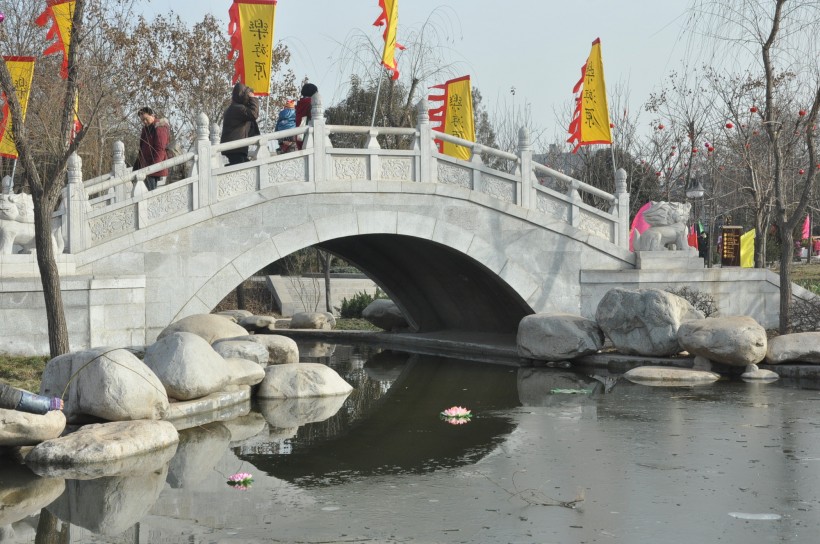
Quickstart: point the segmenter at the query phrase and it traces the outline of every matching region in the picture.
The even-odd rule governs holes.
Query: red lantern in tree
[[[671,149],[675,150],[677,147],[676,145],[672,145],[671,148]]]
[[[750,112],[752,113],[756,113],[758,110],[759,109],[755,106],[753,106],[750,108]]]
[[[613,123],[611,123],[609,124],[610,128],[614,128],[615,126],[615,124]]]
[[[798,115],[802,117],[806,115],[807,114],[806,110],[801,109],[800,111],[799,109]]]
[[[659,177],[661,176],[661,172],[657,171],[659,172],[655,172],[655,174],[658,178]]]
[[[800,169],[799,172],[800,176],[801,175],[805,174],[805,170],[804,169]]]
[[[697,148],[692,148],[692,153],[695,154],[699,151],[698,150]]]
[[[658,130],[663,130],[665,128],[663,124],[659,124],[657,127]]]
[[[727,122],[725,126],[726,126],[727,129],[732,129],[734,127],[733,123],[729,122]]]

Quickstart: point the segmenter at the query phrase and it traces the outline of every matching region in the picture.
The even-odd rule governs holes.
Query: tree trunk
[[[792,294],[791,283],[791,268],[792,262],[793,240],[792,234],[790,230],[783,228],[779,228],[782,249],[780,257],[780,280],[779,323],[779,330],[780,334],[786,334],[789,330],[791,298]]]
[[[237,303],[237,309],[244,310],[246,306],[246,299],[245,295],[244,282],[242,282],[236,287]]]
[[[69,352],[69,340],[60,284],[60,278],[56,262],[52,240],[52,215],[56,202],[56,198],[50,198],[48,194],[40,195],[35,192],[32,196],[34,207],[36,253],[43,291],[49,335],[50,354],[52,358],[65,353]]]
[[[44,507],[40,512],[35,538],[35,544],[67,544],[70,540],[70,524],[64,522],[58,532],[57,527],[59,519]]]
[[[331,300],[330,262],[332,258],[331,253],[320,251],[320,255],[321,259],[324,276],[325,288],[326,311],[332,314],[333,310]]]

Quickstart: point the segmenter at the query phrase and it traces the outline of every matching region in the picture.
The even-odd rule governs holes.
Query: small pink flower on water
[[[228,478],[228,481],[233,482],[241,482],[247,480],[252,479],[252,475],[249,473],[245,472],[241,472],[233,475]]]
[[[469,418],[472,416],[471,411],[466,408],[458,406],[454,406],[441,412],[441,416],[447,418]]]
[[[470,419],[466,417],[444,417],[443,420],[448,423],[452,425],[460,425],[468,423]]]

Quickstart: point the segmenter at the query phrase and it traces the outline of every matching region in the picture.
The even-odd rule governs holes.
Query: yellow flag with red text
[[[68,65],[68,52],[70,45],[71,34],[75,4],[75,0],[47,0],[47,7],[36,19],[36,24],[40,26],[46,26],[51,19],[52,25],[47,34],[46,39],[54,42],[44,51],[44,55],[48,55],[56,53],[62,53],[63,57],[61,68],[61,78],[66,79],[68,75],[67,69]]]
[[[270,95],[270,73],[273,57],[273,46],[276,0],[235,0],[229,11],[230,20],[229,29],[231,48],[229,59],[235,60],[235,70],[232,82],[240,81],[252,89],[256,95],[265,96]]]
[[[384,25],[385,29],[383,34],[384,42],[382,61],[383,66],[392,71],[391,79],[396,80],[399,76],[395,54],[396,49],[404,50],[406,48],[397,42],[398,8],[398,0],[379,0],[379,5],[382,11],[380,15],[374,23],[374,26],[380,26]]]
[[[586,64],[582,68],[582,76],[572,91],[577,94],[576,99],[576,106],[569,129],[570,137],[567,142],[574,144],[573,154],[581,145],[598,144],[611,144],[612,142],[602,59],[600,39],[596,39],[592,44],[592,49]]]
[[[33,78],[35,61],[34,57],[7,56],[3,57],[10,75],[16,93],[21,106],[23,120],[25,116]],[[3,93],[2,98],[2,112],[3,118],[0,124],[0,156],[16,159],[18,155],[12,132],[12,121],[7,97]]]
[[[475,138],[475,133],[470,76],[466,75],[433,87],[444,90],[444,95],[430,95],[427,100],[443,102],[441,106],[430,110],[429,115],[434,130],[474,142]],[[436,143],[441,153],[457,158],[467,160],[471,159],[471,150],[464,146],[436,139]]]

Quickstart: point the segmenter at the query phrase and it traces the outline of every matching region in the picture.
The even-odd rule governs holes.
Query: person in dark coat
[[[222,130],[220,142],[224,143],[239,140],[260,134],[257,122],[259,111],[259,100],[255,96],[252,89],[238,81],[233,88],[231,99],[231,103],[224,113]],[[247,146],[223,151],[223,155],[227,157],[229,165],[243,163],[249,161]]]
[[[158,117],[150,107],[143,107],[138,112],[138,116],[143,126],[140,137],[140,147],[134,170],[144,168],[163,161],[167,158],[166,151],[170,138],[170,125],[167,119]],[[153,173],[145,178],[145,184],[149,190],[154,190],[157,186],[160,179],[168,176],[168,168]]]
[[[301,90],[301,97],[297,103],[295,109],[296,117],[295,122],[297,127],[302,126],[302,122],[304,119],[307,124],[311,119],[312,98],[318,91],[317,85],[306,83]],[[300,150],[302,147],[303,143],[300,140],[299,145]]]
[[[20,411],[37,414],[44,414],[52,410],[62,410],[64,406],[63,400],[58,397],[49,397],[33,394],[6,384],[0,383],[0,408]]]

